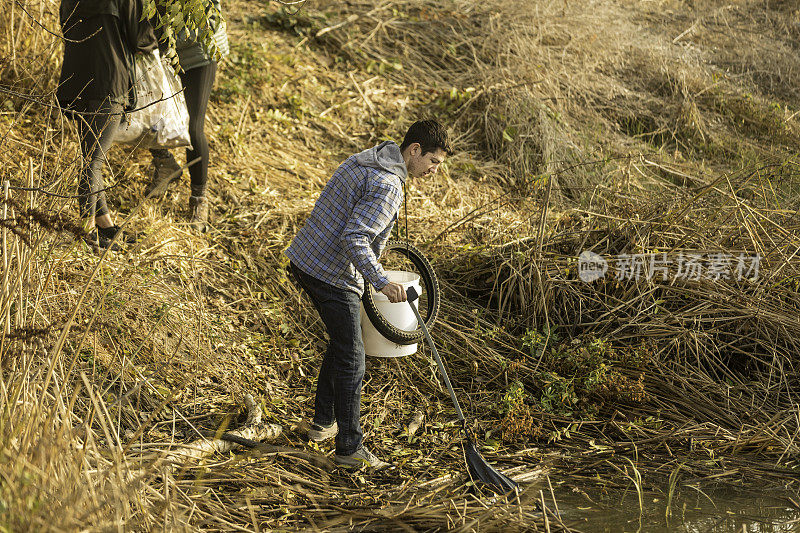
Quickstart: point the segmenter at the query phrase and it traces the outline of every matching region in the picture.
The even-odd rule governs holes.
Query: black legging
[[[205,196],[208,175],[209,157],[209,151],[208,142],[204,132],[204,125],[206,112],[217,69],[217,62],[211,60],[210,64],[198,67],[183,72],[179,75],[183,86],[189,120],[189,133],[192,149],[186,151],[186,161],[189,162],[200,157],[200,161],[189,166],[191,189],[191,195],[199,197]],[[166,149],[152,149],[153,156],[165,156]]]
[[[114,135],[118,127],[121,117],[122,106],[118,104],[91,102],[87,105],[87,113],[76,117],[83,159],[83,167],[80,174],[78,188],[80,217],[89,218],[110,214],[106,201],[105,188],[102,171],[106,161],[106,155],[113,142]]]

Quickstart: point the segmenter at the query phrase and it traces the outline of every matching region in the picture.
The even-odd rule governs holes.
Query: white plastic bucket
[[[361,321],[362,337],[366,355],[377,357],[400,357],[414,354],[417,350],[417,344],[400,345],[385,338],[374,326],[361,305]],[[366,291],[371,289],[377,310],[385,319],[397,328],[409,331],[415,330],[418,325],[415,315],[409,306],[408,302],[391,303],[384,294],[376,291],[370,284],[366,283]],[[401,284],[405,290],[413,285],[418,294],[422,293],[419,275],[410,272],[389,270],[384,272],[389,281]],[[415,300],[414,305],[418,305],[419,300]]]

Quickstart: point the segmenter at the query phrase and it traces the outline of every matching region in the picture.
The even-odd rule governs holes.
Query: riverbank
[[[12,186],[38,185],[48,193],[12,190],[4,219],[6,330],[1,342],[3,412],[0,421],[0,526],[17,529],[386,529],[537,530],[582,529],[557,510],[560,494],[630,492],[625,505],[658,498],[655,514],[678,508],[666,502],[713,489],[750,488],[782,494],[788,507],[797,507],[797,447],[798,243],[798,68],[795,8],[671,2],[657,8],[636,2],[548,5],[533,1],[487,5],[469,3],[308,4],[296,16],[276,7],[230,2],[228,9],[232,54],[219,73],[206,126],[212,149],[212,232],[196,235],[186,225],[187,177],[160,202],[141,200],[149,161],[146,152],[114,148],[108,173],[112,204],[141,239],[130,252],[99,257],[77,241],[67,222],[76,220],[75,205],[60,196],[73,194],[79,161],[75,132],[49,105],[58,71],[58,41],[31,20],[55,29],[55,6],[45,3],[14,12],[3,28],[2,100],[0,159]],[[459,151],[434,178],[409,184],[409,238],[429,255],[443,283],[443,309],[433,333],[486,458],[522,484],[521,504],[476,493],[466,477],[456,418],[427,352],[395,361],[368,360],[362,422],[372,450],[399,466],[388,475],[345,474],[320,459],[332,449],[308,444],[298,421],[310,415],[323,328],[286,276],[282,253],[333,169],[346,156],[384,138],[397,138],[414,117],[434,115],[452,125]],[[244,395],[255,396],[267,420],[284,428],[271,447],[182,463],[171,455],[203,431],[245,424]],[[585,250],[608,269],[586,282],[579,257]],[[414,433],[408,426],[421,413],[424,421]]]

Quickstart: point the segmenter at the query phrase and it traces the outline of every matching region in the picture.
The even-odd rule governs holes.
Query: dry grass
[[[147,154],[115,149],[107,174],[112,204],[142,239],[132,251],[98,257],[76,241],[72,200],[13,190],[4,223],[2,333],[0,337],[0,528],[23,529],[295,529],[546,530],[564,529],[543,479],[547,472],[561,488],[626,488],[630,457],[647,492],[666,493],[670,473],[683,464],[682,484],[794,486],[798,429],[794,363],[797,343],[797,168],[789,159],[797,140],[797,11],[787,3],[763,4],[598,2],[589,11],[579,2],[543,3],[534,0],[480,5],[470,2],[316,3],[295,16],[237,1],[229,6],[233,55],[220,74],[206,125],[212,147],[213,232],[203,237],[188,232],[185,181],[160,203],[141,201]],[[409,224],[413,239],[426,246],[443,280],[445,303],[435,334],[488,457],[524,484],[521,505],[479,496],[466,482],[452,409],[427,357],[368,362],[362,420],[371,447],[401,467],[378,477],[329,469],[320,457],[332,450],[308,444],[296,422],[310,413],[323,327],[285,276],[281,254],[338,161],[384,137],[396,137],[419,115],[434,115],[451,123],[461,151],[435,178],[410,185]],[[51,108],[60,46],[14,3],[12,15],[0,23],[0,161],[12,186],[48,185],[47,192],[73,195],[79,160],[74,130]],[[586,248],[611,257],[631,253],[708,251],[762,253],[762,272],[757,282],[580,282],[573,258]],[[269,448],[186,463],[174,460],[174,452],[204,429],[239,425],[244,394],[260,397],[267,419],[283,425],[286,433]],[[34,19],[55,32],[55,3],[25,3]],[[424,427],[412,438],[405,429],[417,410],[426,414]],[[547,495],[546,514],[533,507]]]

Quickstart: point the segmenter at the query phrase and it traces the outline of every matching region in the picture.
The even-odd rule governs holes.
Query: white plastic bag
[[[137,54],[135,58],[136,94],[137,98],[136,111],[124,115],[114,139],[116,142],[135,145],[142,148],[171,148],[191,145],[188,132],[189,118],[180,81],[170,66],[164,63],[157,49],[148,54]]]

